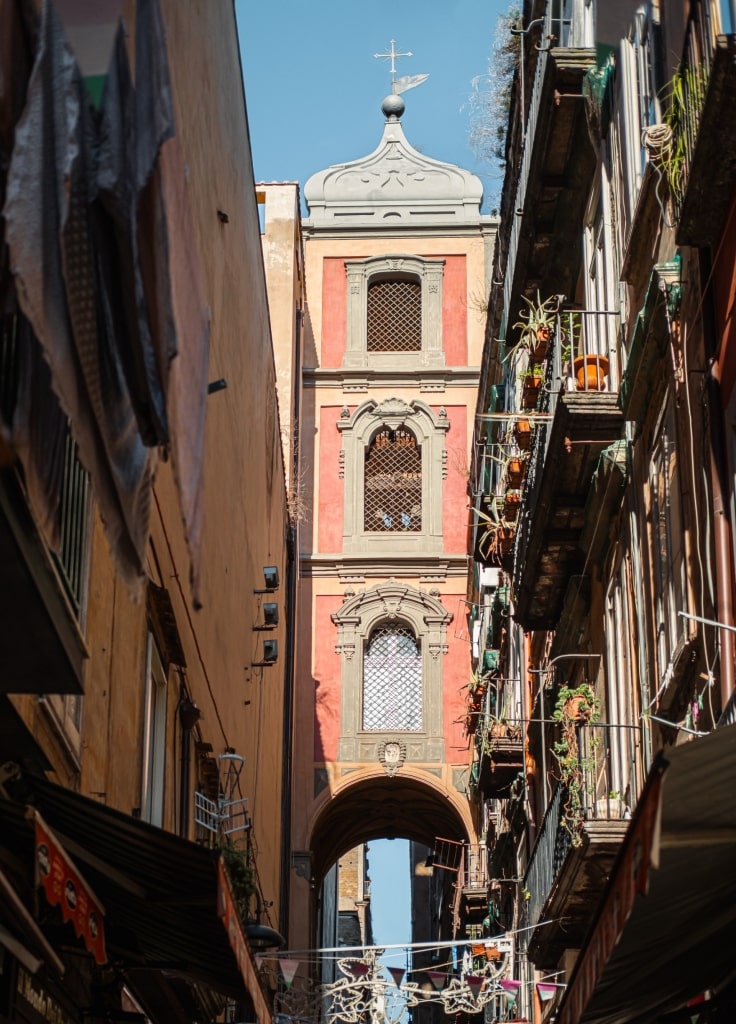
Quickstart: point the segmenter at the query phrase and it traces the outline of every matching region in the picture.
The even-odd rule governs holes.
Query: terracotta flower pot
[[[576,378],[576,390],[590,390],[599,391],[605,388],[605,378],[609,370],[609,361],[605,356],[589,354],[575,358],[573,368]]]
[[[545,359],[548,353],[551,336],[551,330],[549,326],[545,325],[541,325],[537,327],[534,339],[530,348],[532,358],[535,362],[539,362]]]
[[[531,422],[527,419],[519,419],[514,426],[514,436],[516,443],[521,450],[529,450],[531,443]]]
[[[526,461],[519,458],[511,458],[507,464],[506,471],[506,481],[509,488],[519,488],[523,482],[526,470]]]
[[[518,514],[521,498],[521,493],[517,490],[511,490],[506,493],[504,501],[504,519],[514,520]]]
[[[521,400],[523,409],[531,409],[536,406],[542,383],[542,376],[530,375],[525,378],[523,383]]]
[[[585,696],[581,695],[575,695],[566,701],[564,707],[564,714],[567,719],[571,721],[580,721],[590,717],[591,710],[590,705]]]

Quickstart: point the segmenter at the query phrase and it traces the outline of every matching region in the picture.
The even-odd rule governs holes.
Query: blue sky
[[[398,50],[413,52],[413,57],[397,61],[397,75],[428,73],[430,80],[404,94],[407,109],[402,120],[410,144],[428,156],[460,165],[481,175],[486,192],[495,185],[487,178],[494,170],[477,162],[468,142],[469,113],[466,107],[472,79],[486,71],[498,15],[510,4],[494,0],[387,0],[358,3],[353,0],[275,0],[271,3],[235,0],[256,180],[305,182],[311,174],[334,163],[356,159],[372,151],[379,143],[384,121],[379,105],[390,90],[390,63],[372,58],[374,53],[388,51],[392,37]]]

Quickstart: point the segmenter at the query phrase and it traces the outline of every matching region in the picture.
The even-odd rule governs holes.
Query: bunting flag
[[[540,982],[536,984],[536,988],[539,999],[543,1002],[549,1001],[555,996],[558,989],[565,986],[551,983]]]
[[[501,979],[498,984],[509,997],[515,998],[521,986],[521,981],[514,979]]]
[[[285,958],[279,958],[279,963],[283,979],[287,989],[290,988],[294,977],[299,966],[299,961]]]
[[[258,954],[254,956],[254,961],[257,969],[260,970],[264,961],[264,955]]]
[[[398,967],[386,967],[387,970],[391,976],[397,988],[401,986],[405,973],[405,969]]]
[[[367,964],[360,962],[355,962],[346,966],[346,969],[356,977],[365,977],[369,972],[369,967]]]
[[[447,972],[443,971],[427,971],[426,973],[435,989],[438,991],[442,990],[446,982],[447,976]]]
[[[483,976],[466,975],[464,980],[471,992],[473,1000],[477,1002],[479,994],[483,986],[484,980]]]

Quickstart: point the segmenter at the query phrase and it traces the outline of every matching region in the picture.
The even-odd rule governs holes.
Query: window
[[[678,617],[678,611],[685,610],[685,565],[680,500],[679,466],[673,410],[669,404],[653,450],[650,465],[651,521],[651,544],[656,596],[655,610],[656,616],[658,675],[661,683],[671,666],[680,637],[684,633],[683,620]]]
[[[345,481],[345,506],[343,532],[343,550],[345,554],[362,554],[382,557],[442,552],[442,482],[446,474],[446,453],[443,436],[450,426],[444,408],[437,415],[421,401],[414,401],[409,404],[398,398],[389,398],[380,403],[370,400],[362,404],[351,417],[347,408],[337,426],[342,433],[341,473]]]
[[[152,824],[163,826],[167,700],[167,677],[154,636],[149,631],[147,646],[146,686],[144,714],[141,817]]]
[[[628,805],[632,805],[641,788],[642,757],[640,730],[628,726],[638,723],[642,704],[636,658],[637,642],[637,625],[633,601],[634,586],[632,566],[629,557],[622,557],[615,566],[609,582],[606,604],[606,621],[607,635],[611,640],[606,650],[607,690],[607,718],[609,725],[605,737],[609,762],[608,789],[617,791]],[[623,537],[623,545],[628,548],[628,537]]]
[[[375,257],[346,262],[347,290],[347,343],[344,363],[345,367],[398,368],[414,369],[422,366],[444,366],[442,346],[442,280],[445,260],[404,255]]]
[[[421,452],[415,437],[409,430],[384,428],[374,438],[367,450],[365,469],[364,504],[364,530],[369,531],[421,531]]]
[[[368,287],[367,304],[367,352],[421,352],[422,332],[422,314],[421,283],[417,280],[372,280]]]
[[[389,623],[375,628],[364,651],[363,675],[363,699],[362,718],[364,731],[422,731],[422,693],[421,656],[415,636],[410,627]]]
[[[442,657],[447,651],[446,632],[452,617],[436,596],[393,580],[349,596],[332,618],[338,632],[336,648],[341,657],[342,688],[341,701],[341,722],[338,760],[349,762],[380,761],[380,749],[398,733],[403,735],[407,762],[440,762],[444,760],[442,679]]]

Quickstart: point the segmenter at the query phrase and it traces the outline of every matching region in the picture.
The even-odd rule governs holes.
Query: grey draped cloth
[[[117,33],[102,104],[97,173],[98,196],[110,220],[108,229],[116,239],[107,268],[106,291],[114,300],[114,323],[124,332],[119,348],[141,435],[146,445],[163,445],[170,440],[166,403],[170,365],[177,349],[169,276],[169,245],[166,208],[158,162],[161,145],[174,134],[174,118],[163,31],[156,0],[138,0],[136,22],[136,82],[133,88],[122,23]]]
[[[20,306],[39,340],[50,369],[52,386],[70,423],[81,461],[89,474],[117,568],[135,595],[144,582],[152,484],[157,452],[143,444],[114,332],[112,305],[104,288],[104,262],[100,251],[109,240],[102,237],[93,207],[96,190],[96,129],[79,69],[65,40],[52,4],[44,0],[38,45],[25,108],[16,129],[4,211],[7,238]]]
[[[44,0],[38,43],[23,114],[15,129],[4,213],[17,298],[32,331],[23,323],[24,359],[12,440],[28,474],[35,459],[35,485],[28,488],[36,517],[53,547],[59,484],[47,462],[60,447],[63,419],[52,394],[46,408],[41,395],[49,383],[70,423],[83,467],[87,468],[118,572],[136,595],[144,582],[153,480],[159,445],[170,446],[189,554],[193,604],[198,607],[209,323],[196,249],[182,156],[174,132],[172,98],[158,0],[138,0],[136,8],[136,80],[133,86],[122,30],[118,34],[99,117],[94,111],[50,0]]]
[[[37,340],[27,320],[18,313],[16,293],[9,267],[3,221],[0,217],[0,382],[0,462],[11,464],[16,456],[22,461],[27,493],[37,523],[48,546],[55,551],[59,546],[60,507],[67,433],[67,421],[51,388],[50,373]],[[25,106],[38,28],[38,18],[31,0],[0,0],[0,205],[4,195],[14,142],[15,128]]]

